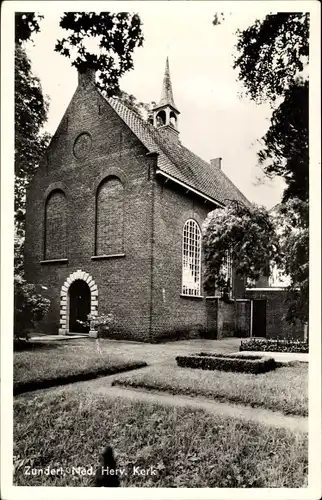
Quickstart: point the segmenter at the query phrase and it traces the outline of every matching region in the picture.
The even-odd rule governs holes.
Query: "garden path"
[[[248,406],[226,403],[199,397],[180,395],[172,395],[168,393],[153,391],[146,391],[142,389],[129,388],[125,388],[117,386],[106,386],[105,389],[101,385],[96,388],[96,392],[103,392],[109,397],[115,398],[119,397],[148,402],[157,403],[177,407],[184,407],[188,406],[195,409],[201,409],[214,414],[253,422],[275,427],[285,428],[291,431],[297,430],[304,432],[308,432],[308,419],[304,417],[285,415],[281,412],[277,412],[261,408],[255,408]]]
[[[95,379],[44,390],[57,391],[83,391],[87,393],[101,393],[112,399],[119,397],[137,401],[156,403],[176,407],[182,407],[186,406],[196,409],[201,409],[214,414],[249,421],[274,427],[287,429],[291,431],[295,431],[308,432],[308,418],[299,416],[287,415],[280,412],[262,408],[256,408],[239,404],[222,402],[201,397],[181,395],[173,395],[169,393],[157,391],[145,390],[141,388],[128,388],[117,386],[112,386],[112,381],[120,375],[117,374]],[[149,366],[137,370],[147,370]],[[137,371],[133,369],[133,374]]]

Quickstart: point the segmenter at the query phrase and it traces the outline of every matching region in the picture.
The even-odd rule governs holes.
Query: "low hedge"
[[[206,353],[202,352],[200,353],[195,355],[198,356],[206,356],[222,358],[227,358],[250,359],[252,360],[260,359],[264,358],[260,355],[250,355],[234,354]]]
[[[275,352],[304,353],[309,353],[309,347],[308,342],[300,341],[293,339],[249,339],[249,340],[242,341],[238,351],[252,351]]]
[[[245,359],[244,357],[236,355],[215,355],[217,354],[206,355],[202,353],[204,355],[186,356],[177,356],[176,359],[178,366],[183,367],[194,368],[206,370],[215,370],[239,372],[258,374],[267,372],[276,368],[276,364],[274,359],[265,357],[258,359],[250,358],[252,359]]]

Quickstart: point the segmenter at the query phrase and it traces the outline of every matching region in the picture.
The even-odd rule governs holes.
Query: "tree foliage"
[[[258,103],[266,101],[271,103],[273,110],[270,127],[262,140],[262,148],[258,155],[259,163],[267,177],[280,176],[287,182],[280,209],[280,233],[284,272],[291,278],[287,319],[292,320],[298,318],[307,322],[308,316],[309,270],[309,238],[308,217],[309,195],[309,159],[308,116],[309,88],[307,72],[309,61],[309,12],[269,14],[263,20],[259,20],[245,30],[238,32],[237,55],[233,66],[239,70],[239,79],[244,83],[246,92],[252,100]]]
[[[271,124],[266,134],[262,139],[263,147],[259,154],[259,163],[267,177],[281,176],[285,179],[287,187],[284,193],[284,201],[293,197],[299,197],[304,200],[308,198],[309,163],[308,158],[308,97],[309,90],[307,78],[305,72],[308,66],[309,50],[309,13],[289,13],[268,14],[263,20],[258,20],[244,31],[238,31],[237,54],[234,63],[234,67],[239,69],[239,79],[243,82],[246,92],[251,99],[258,103],[269,101],[274,108]]]
[[[216,12],[214,15],[213,22],[211,23],[215,26],[219,26],[218,25],[222,24],[225,19],[225,14],[222,12]]]
[[[40,80],[32,73],[31,64],[23,44],[35,33],[39,31],[39,26],[38,22],[41,16],[37,16],[33,13],[16,13],[15,52],[15,228],[19,235],[24,236],[26,189],[36,170],[49,142],[49,134],[42,132],[42,128],[46,122],[49,102],[47,97],[43,93]]]
[[[281,13],[267,15],[263,20],[256,20],[254,24],[243,31],[237,30],[238,37],[237,48],[238,54],[234,62],[234,68],[239,68],[239,78],[244,84],[247,92],[251,99],[257,102],[269,101],[273,102],[279,97],[284,95],[285,91],[294,85],[294,81],[303,71],[305,66],[308,62],[309,50],[309,13],[295,13],[279,12]]]
[[[259,153],[259,161],[268,177],[280,176],[285,179],[287,186],[283,194],[283,200],[286,201],[294,197],[304,200],[308,200],[309,186],[309,155],[308,132],[308,82],[303,81],[295,84],[286,90],[284,100],[280,105],[273,113],[271,120],[271,124],[266,134],[263,139],[264,147]]]
[[[39,22],[43,19],[42,15],[31,12],[15,12],[15,43],[20,46],[22,43],[32,39],[32,35],[39,32],[40,30]]]
[[[68,12],[63,15],[60,21],[61,28],[71,32],[67,37],[57,41],[55,51],[71,59],[71,64],[81,71],[89,68],[96,69],[98,78],[96,83],[99,89],[109,96],[115,95],[119,90],[119,78],[126,72],[134,68],[132,55],[135,48],[143,45],[143,37],[140,17],[136,14],[131,14],[127,12],[114,13],[108,12],[102,12],[98,14],[94,12]],[[99,41],[99,52],[89,49],[88,39]]]
[[[16,46],[15,53],[15,218],[16,228],[20,235],[24,233],[26,188],[31,180],[48,145],[50,137],[48,133],[40,132],[47,118],[48,104],[48,100],[43,94],[40,80],[32,73],[30,61],[27,56],[25,51],[21,46]]]
[[[276,215],[276,223],[278,224],[282,258],[281,267],[285,274],[289,276],[291,280],[291,284],[289,292],[287,320],[292,321],[299,319],[303,322],[308,322],[309,306],[309,202],[297,198],[293,198],[279,206]]]
[[[37,293],[35,285],[29,284],[19,275],[15,275],[14,280],[14,335],[15,339],[24,339],[28,338],[28,334],[32,331],[36,323],[42,319],[49,309],[50,303],[49,299],[45,298],[41,294]]]
[[[255,280],[267,273],[267,266],[280,263],[280,251],[278,238],[273,220],[264,208],[254,205],[248,206],[237,203],[232,203],[222,209],[217,209],[209,213],[203,225],[203,244],[205,268],[205,290],[212,291],[223,286],[226,278],[226,271],[227,253],[228,251],[236,274],[248,280]]]

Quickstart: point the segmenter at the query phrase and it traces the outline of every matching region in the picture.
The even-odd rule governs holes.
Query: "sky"
[[[251,25],[255,19],[269,13],[268,9],[256,12],[254,6],[250,9],[240,9],[225,13],[225,20],[220,26],[213,26],[212,22],[216,8],[216,2],[133,2],[128,10],[138,12],[143,23],[144,45],[133,52],[134,68],[120,79],[120,88],[143,102],[158,101],[160,97],[166,57],[169,57],[171,77],[175,102],[180,112],[179,121],[180,138],[183,144],[205,160],[222,157],[222,169],[250,201],[271,208],[280,201],[284,185],[281,179],[270,181],[264,177],[257,162],[258,141],[268,129],[272,111],[269,104],[256,105],[246,97],[239,97],[244,87],[237,81],[238,71],[233,69],[233,56],[237,40],[236,31]],[[41,25],[41,32],[34,36],[34,43],[29,42],[26,47],[34,74],[40,78],[44,93],[50,97],[48,120],[45,129],[53,135],[77,87],[77,70],[71,66],[70,60],[54,51],[55,41],[67,34],[59,26],[59,19],[63,12],[57,10],[46,13]],[[117,2],[104,2],[105,10],[117,11],[121,10]]]

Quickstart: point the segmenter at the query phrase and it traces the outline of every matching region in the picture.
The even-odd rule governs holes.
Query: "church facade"
[[[233,307],[215,297],[206,297],[203,292],[202,247],[201,226],[208,213],[232,200],[250,203],[222,171],[220,157],[207,163],[182,145],[178,129],[179,111],[174,101],[167,60],[160,101],[153,111],[153,123],[146,122],[116,98],[105,98],[95,87],[95,74],[90,71],[79,75],[78,86],[30,186],[27,193],[25,260],[27,281],[44,286],[51,303],[49,312],[38,327],[41,332],[65,334],[89,330],[84,324],[88,315],[112,314],[111,337],[151,342],[202,331],[215,338],[225,335],[235,335],[237,306],[238,329],[249,335],[249,302],[245,298],[244,284],[233,277],[233,296],[238,299]]]

